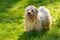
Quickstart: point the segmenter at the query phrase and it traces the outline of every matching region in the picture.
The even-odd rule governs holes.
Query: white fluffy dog
[[[25,15],[26,13],[25,18],[25,28],[24,26],[25,30],[25,31],[29,31],[36,30],[41,31],[42,29],[41,19],[38,13],[38,11],[35,6],[31,6],[33,5],[29,6],[26,8],[26,10]]]
[[[39,13],[42,24],[42,29],[50,29],[51,27],[52,17],[51,19],[50,11],[46,8],[44,6],[40,6],[38,9],[38,13]]]
[[[32,6],[28,6],[26,9],[25,14],[25,28],[24,26],[25,30],[25,31],[29,31],[36,30],[40,31],[44,29],[50,29],[51,27],[51,19],[52,21],[51,16],[49,10],[43,6],[39,7],[37,11],[37,8],[36,7],[31,5]]]

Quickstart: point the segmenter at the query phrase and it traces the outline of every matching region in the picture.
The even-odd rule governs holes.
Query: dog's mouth
[[[29,15],[32,15],[30,14],[32,13],[28,12]]]
[[[28,16],[32,16],[33,14],[29,12],[27,14]]]
[[[30,18],[34,15],[31,14],[29,13],[26,15]]]
[[[28,15],[33,15],[35,13],[31,12],[27,12]]]
[[[31,17],[32,15],[31,14],[27,14],[27,16]]]

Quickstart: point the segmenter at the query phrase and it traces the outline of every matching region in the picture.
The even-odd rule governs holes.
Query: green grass
[[[60,40],[60,0],[0,0],[0,40]],[[50,10],[52,18],[52,26],[51,30],[39,32],[38,31],[28,32],[24,32],[24,20],[25,8],[29,5],[33,5],[37,7],[38,8],[40,6],[44,6]]]

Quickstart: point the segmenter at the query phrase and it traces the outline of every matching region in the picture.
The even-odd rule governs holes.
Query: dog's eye
[[[33,13],[33,10],[32,11]]]
[[[27,11],[29,11],[28,9]]]

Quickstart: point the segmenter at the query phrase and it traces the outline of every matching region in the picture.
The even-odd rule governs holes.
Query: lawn
[[[60,40],[60,0],[0,0],[0,40]],[[40,32],[36,31],[28,32],[24,32],[24,22],[25,8],[30,5],[33,5],[37,7],[38,8],[40,6],[44,6],[49,9],[52,17],[52,26],[51,24],[52,28],[50,30],[46,31],[47,30]]]

